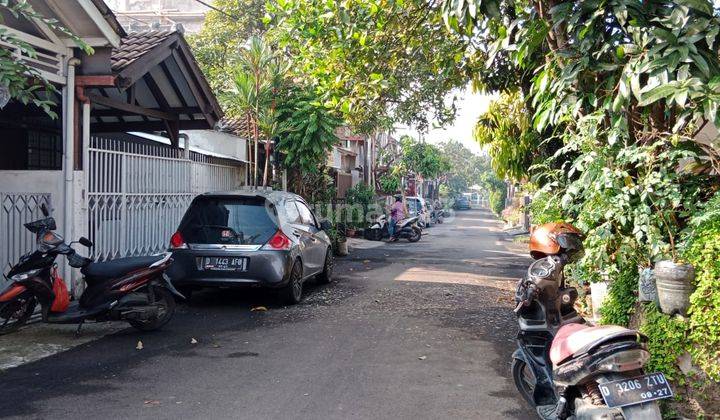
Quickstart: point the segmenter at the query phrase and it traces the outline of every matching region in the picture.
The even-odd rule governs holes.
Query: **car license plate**
[[[608,407],[612,408],[638,404],[645,402],[672,397],[673,393],[663,373],[653,373],[633,378],[620,380],[599,384],[600,391]]]
[[[204,257],[203,264],[204,269],[216,271],[247,271],[248,258],[244,257]]]

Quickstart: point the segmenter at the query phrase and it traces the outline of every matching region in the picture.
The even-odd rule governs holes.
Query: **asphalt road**
[[[0,417],[34,418],[271,419],[299,418],[318,419],[346,419],[533,418],[533,414],[517,395],[508,374],[517,326],[512,311],[512,291],[528,262],[516,245],[499,230],[499,225],[488,212],[475,210],[461,213],[455,221],[427,229],[427,234],[418,244],[363,242],[347,257],[338,261],[335,280],[325,287],[307,283],[306,300],[295,307],[278,306],[273,295],[260,291],[210,291],[195,295],[190,305],[182,305],[176,318],[161,332],[141,333],[128,329],[0,374]],[[268,307],[266,312],[250,311],[259,304]]]

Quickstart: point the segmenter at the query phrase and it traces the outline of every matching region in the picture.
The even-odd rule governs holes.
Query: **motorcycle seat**
[[[154,264],[166,258],[166,255],[155,255],[153,256],[146,256],[121,258],[104,262],[92,262],[80,270],[82,274],[91,279],[97,279],[118,278],[134,271],[149,267]]]
[[[584,324],[568,324],[560,328],[554,338],[550,350],[550,359],[555,367],[575,357],[577,357],[590,351],[604,343],[622,338],[635,339],[639,333],[635,330],[615,325],[606,325],[591,327]]]

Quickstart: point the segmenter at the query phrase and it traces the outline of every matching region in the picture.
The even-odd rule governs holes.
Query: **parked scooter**
[[[80,255],[55,232],[56,223],[43,204],[41,210],[46,218],[25,224],[26,228],[36,235],[36,250],[21,257],[18,263],[12,267],[7,276],[11,283],[0,295],[0,335],[15,331],[27,322],[39,302],[43,321],[48,323],[71,324],[78,323],[78,334],[84,321],[126,321],[139,330],[148,331],[157,329],[169,322],[175,311],[175,300],[172,294],[183,297],[173,286],[165,273],[172,261],[170,253],[160,255],[118,259],[99,263]],[[57,274],[55,260],[58,255],[65,255],[71,267],[80,268],[87,286],[79,301],[70,303],[67,288]],[[93,245],[87,238],[80,238],[78,243],[89,248]]]
[[[588,326],[573,308],[578,295],[576,288],[565,286],[563,267],[582,253],[582,235],[574,226],[564,223],[550,223],[533,229],[530,240],[531,255],[536,259],[529,267],[526,277],[519,281],[516,296],[516,311],[520,328],[517,338],[518,348],[513,355],[512,374],[516,387],[526,401],[535,407],[542,419],[662,419],[656,400],[672,397],[673,393],[663,373],[644,374],[643,367],[649,358],[645,337],[636,331],[615,325]]]
[[[418,216],[402,219],[398,221],[395,227],[395,237],[399,239],[406,239],[410,242],[416,242],[420,240],[422,235],[422,230],[418,225]],[[390,238],[389,227],[389,223],[386,215],[380,215],[372,226],[364,231],[364,235],[365,239],[379,241],[383,239]]]

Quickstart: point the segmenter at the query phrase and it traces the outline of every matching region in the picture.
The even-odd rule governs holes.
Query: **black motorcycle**
[[[165,273],[172,261],[170,253],[154,256],[123,258],[99,263],[80,255],[55,232],[56,222],[49,214],[44,204],[41,209],[45,218],[23,225],[36,235],[36,250],[21,257],[18,263],[14,265],[6,276],[10,283],[0,294],[0,335],[15,331],[27,322],[33,313],[37,304],[41,306],[41,315],[44,322],[63,324],[78,324],[78,334],[84,321],[126,321],[135,328],[144,331],[156,330],[169,322],[174,313],[176,304],[173,295],[183,297],[173,286]],[[78,301],[70,302],[62,279],[58,278],[55,260],[58,255],[64,255],[72,267],[81,269],[86,287]],[[93,245],[87,238],[80,238],[78,243],[89,248]]]
[[[578,295],[576,288],[565,286],[563,270],[570,258],[566,253],[540,258],[532,263],[525,278],[519,282],[516,297],[517,306],[515,310],[520,328],[517,338],[518,348],[513,355],[512,375],[517,388],[524,399],[536,409],[542,419],[661,419],[660,411],[655,400],[672,397],[672,391],[662,373],[644,374],[643,367],[649,358],[645,338],[636,331],[614,325],[588,326],[573,308]]]

